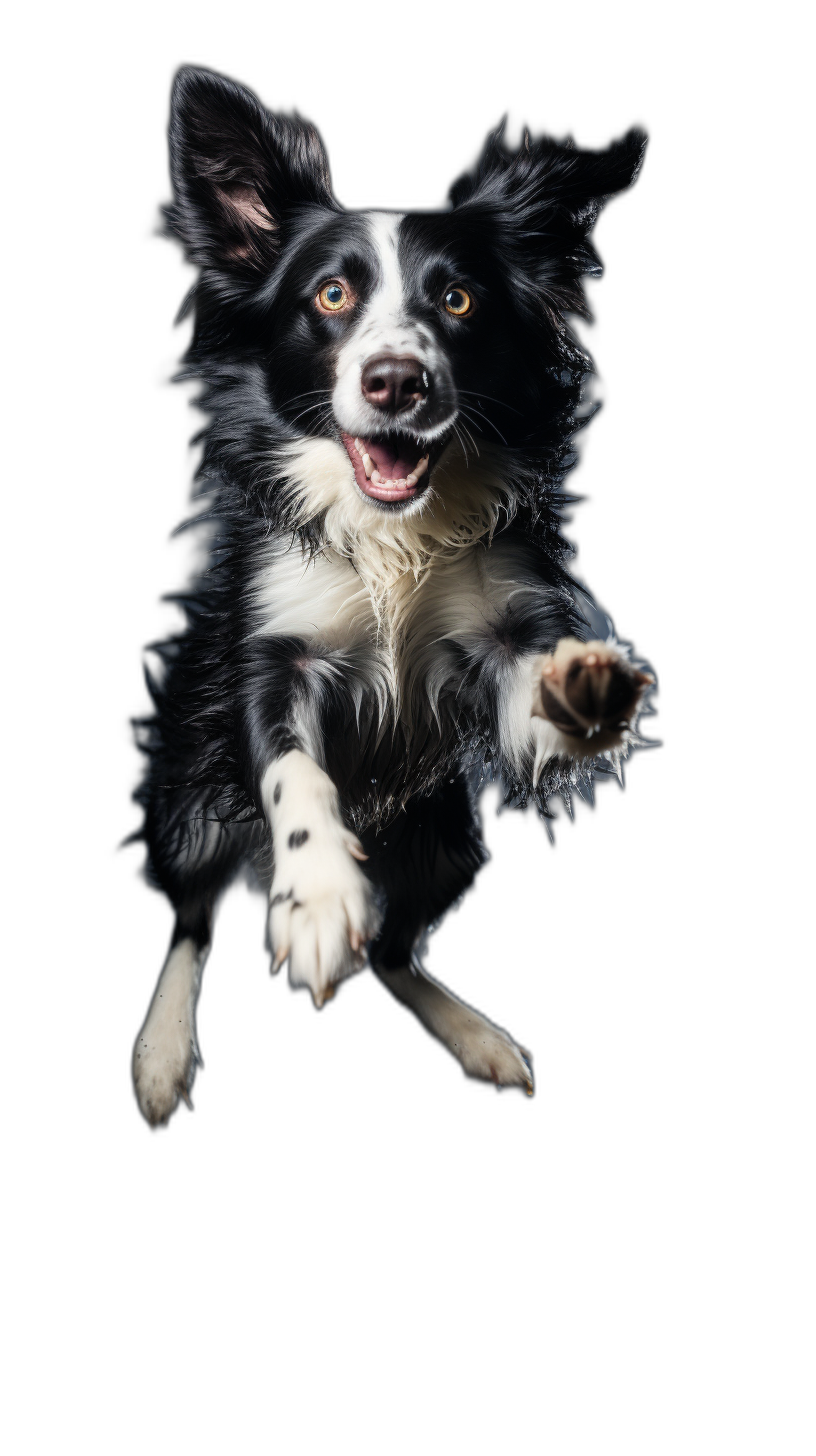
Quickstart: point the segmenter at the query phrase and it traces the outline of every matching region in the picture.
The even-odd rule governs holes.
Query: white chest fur
[[[434,702],[444,684],[439,675],[447,658],[443,644],[449,640],[464,643],[491,630],[516,583],[507,571],[507,552],[477,544],[434,558],[417,579],[409,572],[396,578],[385,592],[371,590],[352,562],[327,547],[311,559],[298,545],[272,537],[252,587],[258,633],[301,637],[315,650],[352,650],[379,697],[383,690],[394,704],[423,692]]]

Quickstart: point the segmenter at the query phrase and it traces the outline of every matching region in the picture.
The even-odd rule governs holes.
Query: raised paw
[[[269,935],[274,954],[273,973],[288,959],[290,984],[308,986],[318,1009],[333,995],[338,982],[361,968],[365,961],[365,946],[378,929],[379,917],[371,887],[354,859],[365,858],[355,837],[340,827],[336,831],[312,833],[304,840],[290,834],[276,855],[276,868],[270,896]]]
[[[575,743],[575,754],[583,743],[589,742],[593,754],[621,744],[636,713],[645,688],[653,679],[627,662],[614,647],[600,641],[582,642],[574,638],[563,638],[552,654],[541,659],[541,674],[536,687],[533,714],[550,722]]]

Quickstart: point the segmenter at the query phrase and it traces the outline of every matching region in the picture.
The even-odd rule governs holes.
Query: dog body
[[[417,960],[422,938],[469,885],[484,858],[475,797],[485,777],[502,781],[509,802],[546,805],[625,753],[650,679],[611,638],[611,624],[565,569],[569,550],[560,533],[561,491],[592,365],[566,324],[569,313],[586,311],[579,279],[600,266],[587,238],[604,198],[632,183],[645,143],[636,132],[599,154],[527,137],[516,153],[494,134],[475,170],[452,188],[450,210],[434,214],[347,213],[334,201],[321,140],[308,124],[268,113],[244,90],[210,73],[184,69],[175,82],[170,133],[174,199],[167,222],[200,270],[187,374],[203,379],[202,407],[209,413],[200,480],[211,534],[208,566],[184,604],[188,630],[160,647],[164,673],[150,684],[157,713],[140,727],[149,765],[141,790],[151,880],[169,895],[177,914],[173,943],[133,1055],[137,1097],[147,1120],[162,1123],[189,1092],[196,1063],[195,1004],[218,894],[243,866],[269,887],[269,937],[276,970],[288,958],[290,980],[323,1004],[340,980],[365,963],[458,1056],[467,1073],[533,1091],[530,1059],[510,1037],[428,977]]]

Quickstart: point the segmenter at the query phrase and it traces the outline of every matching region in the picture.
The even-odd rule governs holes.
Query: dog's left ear
[[[640,170],[647,142],[645,132],[634,129],[602,151],[579,150],[570,138],[560,143],[546,137],[532,139],[525,130],[519,149],[509,149],[504,140],[505,122],[490,135],[474,170],[458,179],[449,195],[455,209],[491,217],[533,286],[563,312],[588,313],[580,275],[601,273],[600,261],[588,238],[603,205],[612,196],[633,184]]]
[[[276,116],[263,107],[251,92],[215,72],[184,66],[176,75],[172,93],[169,135],[174,202],[164,211],[170,231],[184,243],[189,259],[202,267],[253,275],[272,266],[279,252],[281,227],[288,213],[309,203],[335,209],[326,154],[316,128],[297,117]]]
[[[523,211],[543,223],[546,215],[557,209],[584,233],[589,232],[605,200],[634,183],[642,164],[648,137],[636,127],[601,151],[580,150],[569,137],[561,144],[548,137],[531,138],[526,129],[518,150],[508,147],[504,140],[506,117],[489,136],[473,171],[460,177],[450,189],[450,200],[455,208],[474,202]]]
[[[646,134],[638,128],[633,129],[601,151],[578,149],[570,139],[562,145],[550,143],[545,137],[533,143],[526,133],[522,149],[530,155],[533,170],[539,173],[543,196],[565,208],[584,233],[590,230],[603,206],[609,198],[632,185],[640,172],[647,143]]]

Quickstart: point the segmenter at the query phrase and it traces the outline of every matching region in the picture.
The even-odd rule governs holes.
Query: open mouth
[[[364,494],[383,503],[403,503],[416,498],[423,493],[429,483],[431,469],[446,441],[441,441],[432,448],[409,436],[395,433],[372,437],[353,437],[341,431],[342,440],[352,463],[357,484]]]

